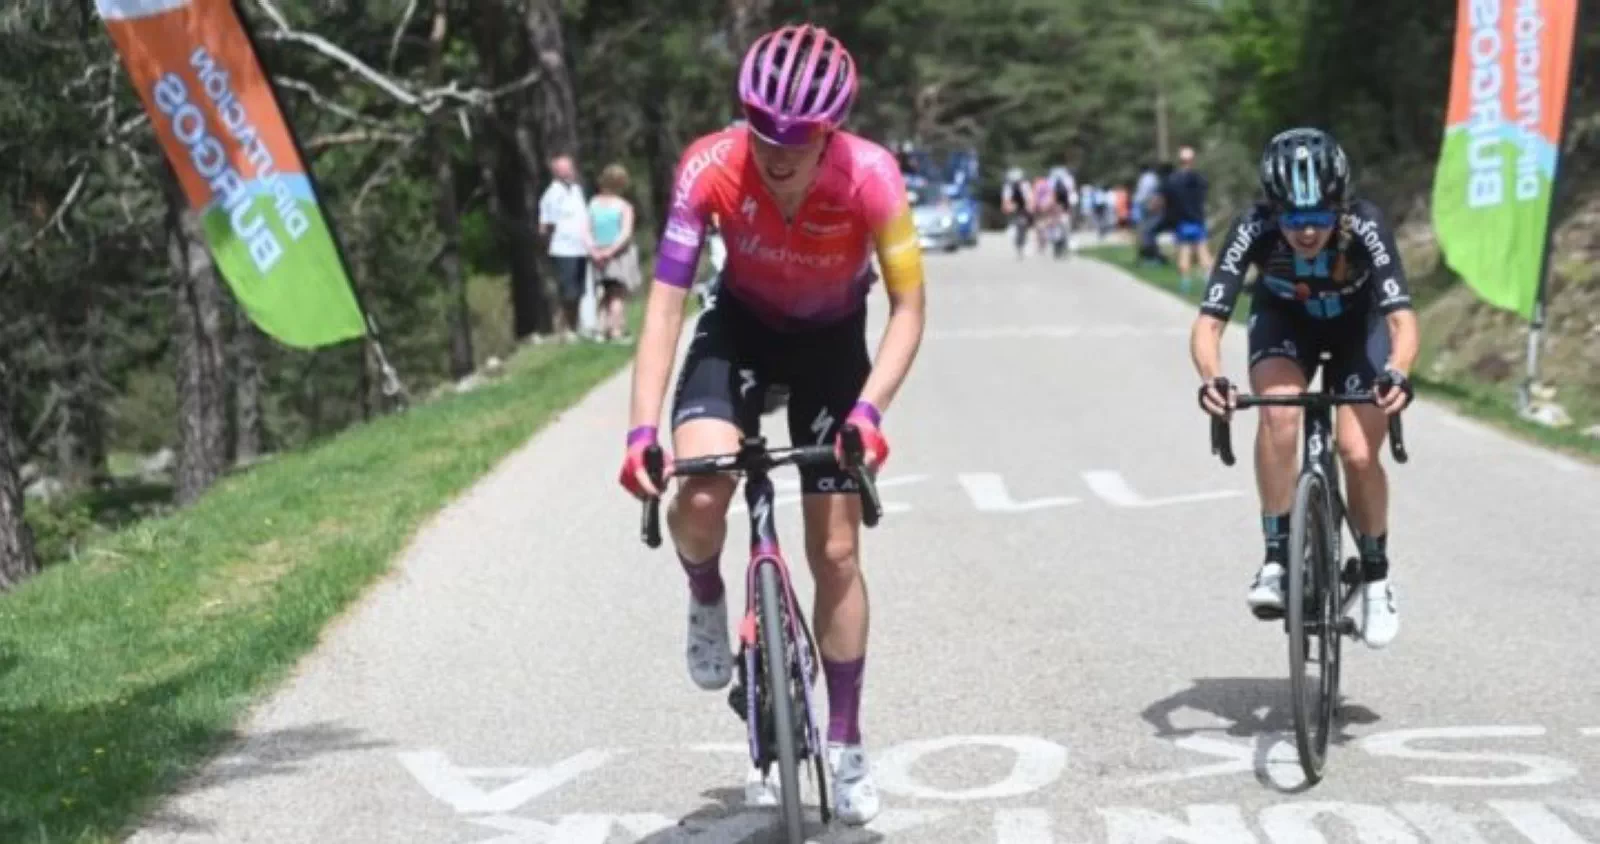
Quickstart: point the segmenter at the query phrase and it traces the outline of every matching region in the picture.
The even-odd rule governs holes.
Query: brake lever
[[[660,500],[659,496],[651,496],[645,500],[642,518],[641,532],[643,542],[653,550],[661,545],[661,538],[659,512]],[[659,490],[665,485],[663,452],[659,445],[651,445],[643,452],[646,470],[654,486]]]
[[[881,502],[872,477],[865,467],[865,452],[860,430],[853,425],[846,425],[841,431],[845,467],[857,482],[862,506],[862,521],[865,526],[870,528],[877,526],[882,514]]]

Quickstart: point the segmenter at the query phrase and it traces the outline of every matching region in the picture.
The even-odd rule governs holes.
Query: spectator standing
[[[585,290],[592,239],[584,192],[577,180],[575,166],[570,156],[560,155],[550,161],[553,178],[539,202],[539,218],[541,233],[549,238],[548,251],[556,272],[557,288],[563,319],[563,339],[570,341],[577,337],[579,304]]]
[[[1168,184],[1175,238],[1181,289],[1186,292],[1190,289],[1192,275],[1203,275],[1209,270],[1211,259],[1208,246],[1205,208],[1208,189],[1207,179],[1194,168],[1195,152],[1191,147],[1184,146],[1179,151],[1179,167],[1168,180]]]
[[[1165,263],[1157,244],[1157,234],[1163,214],[1161,180],[1153,164],[1147,163],[1141,169],[1141,173],[1136,183],[1132,202],[1139,262],[1150,261]]]
[[[628,172],[620,163],[613,163],[603,170],[598,181],[599,192],[588,204],[592,242],[590,257],[594,271],[593,275],[599,287],[599,334],[604,340],[627,341],[625,303],[640,286],[641,276],[634,234],[636,217],[633,205],[623,196],[629,184]]]

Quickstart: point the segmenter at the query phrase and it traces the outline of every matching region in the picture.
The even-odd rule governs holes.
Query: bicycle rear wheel
[[[800,795],[801,784],[798,767],[796,718],[790,673],[792,663],[784,617],[784,589],[777,565],[772,562],[758,563],[757,577],[759,598],[758,619],[761,634],[768,700],[772,714],[780,777],[782,816],[787,840],[795,844],[805,842]]]
[[[1331,550],[1330,535],[1333,530],[1325,480],[1319,474],[1307,473],[1300,476],[1291,513],[1287,580],[1285,592],[1293,718],[1299,762],[1310,784],[1321,780],[1337,701],[1340,635],[1339,624],[1339,565]],[[1309,676],[1314,665],[1316,677]]]

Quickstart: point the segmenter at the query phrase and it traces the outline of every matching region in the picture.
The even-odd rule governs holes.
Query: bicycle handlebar
[[[847,470],[857,484],[862,506],[862,522],[869,528],[878,525],[882,512],[881,502],[872,477],[865,469],[865,451],[859,429],[849,424],[841,430],[843,460],[829,444],[771,449],[753,446],[742,447],[739,452],[675,460],[671,474],[675,477],[758,470],[765,471],[785,465],[807,466],[836,465]],[[650,497],[645,501],[641,529],[642,538],[647,547],[656,548],[661,544],[659,517],[660,497]],[[657,489],[664,487],[666,479],[663,451],[653,444],[644,453],[646,470]]]
[[[1278,395],[1261,395],[1239,394],[1236,398],[1235,409],[1265,406],[1295,406],[1302,407],[1374,404],[1378,401],[1374,392],[1335,394],[1308,391],[1296,394]],[[1211,451],[1227,466],[1235,465],[1235,457],[1231,445],[1231,427],[1229,418],[1212,416],[1211,421]],[[1387,418],[1391,453],[1397,463],[1406,463],[1409,457],[1404,444],[1401,414],[1393,414]]]

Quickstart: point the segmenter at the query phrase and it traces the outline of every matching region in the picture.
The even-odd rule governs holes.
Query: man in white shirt
[[[551,160],[552,173],[555,177],[542,196],[539,205],[539,220],[541,233],[549,238],[548,252],[557,273],[557,289],[564,319],[564,338],[570,340],[576,337],[579,305],[585,290],[592,238],[586,200],[583,190],[577,181],[574,163],[569,155],[560,155]]]

